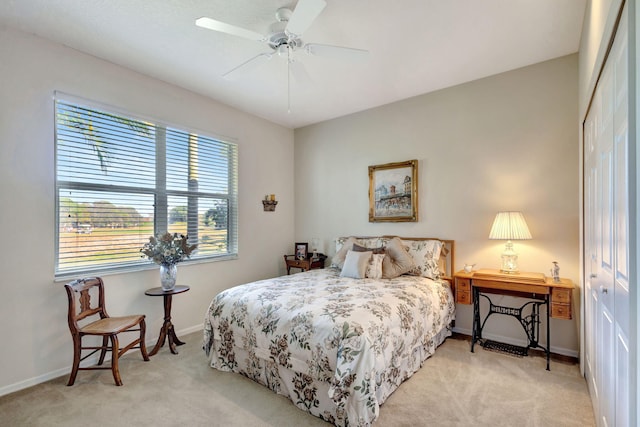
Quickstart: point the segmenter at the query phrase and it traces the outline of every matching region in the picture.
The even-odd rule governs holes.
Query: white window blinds
[[[56,276],[129,268],[149,264],[138,251],[151,235],[167,232],[189,235],[189,243],[197,243],[198,247],[190,259],[227,257],[237,255],[237,144],[108,111],[93,105],[57,98],[55,102],[56,132],[56,189],[57,201]]]

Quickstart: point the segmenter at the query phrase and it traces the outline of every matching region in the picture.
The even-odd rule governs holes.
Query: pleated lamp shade
[[[518,255],[514,250],[512,240],[527,240],[532,239],[532,237],[522,213],[520,212],[499,212],[496,216],[489,235],[489,239],[496,240],[507,240],[505,250],[501,256],[502,259],[500,272],[510,274],[516,274],[519,272],[518,267]]]
[[[532,237],[522,213],[520,212],[499,212],[496,216],[490,232],[489,239],[498,240],[527,240],[532,239]]]

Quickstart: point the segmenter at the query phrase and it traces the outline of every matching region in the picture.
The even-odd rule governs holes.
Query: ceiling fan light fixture
[[[276,50],[278,55],[281,57],[286,57],[288,54],[289,47],[287,43],[277,46]]]

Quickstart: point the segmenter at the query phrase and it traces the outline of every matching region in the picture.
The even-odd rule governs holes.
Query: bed
[[[239,373],[290,399],[296,406],[337,426],[369,426],[378,418],[380,406],[395,389],[421,367],[423,363],[450,334],[455,314],[455,305],[450,285],[454,241],[429,238],[382,237],[344,237],[336,239],[336,252],[329,267],[245,284],[228,289],[214,297],[205,315],[203,347],[212,368]]]

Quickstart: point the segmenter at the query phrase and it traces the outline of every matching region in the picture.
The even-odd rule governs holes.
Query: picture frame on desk
[[[304,260],[307,258],[308,254],[308,243],[304,242],[296,242],[295,245],[295,258],[300,260]]]

